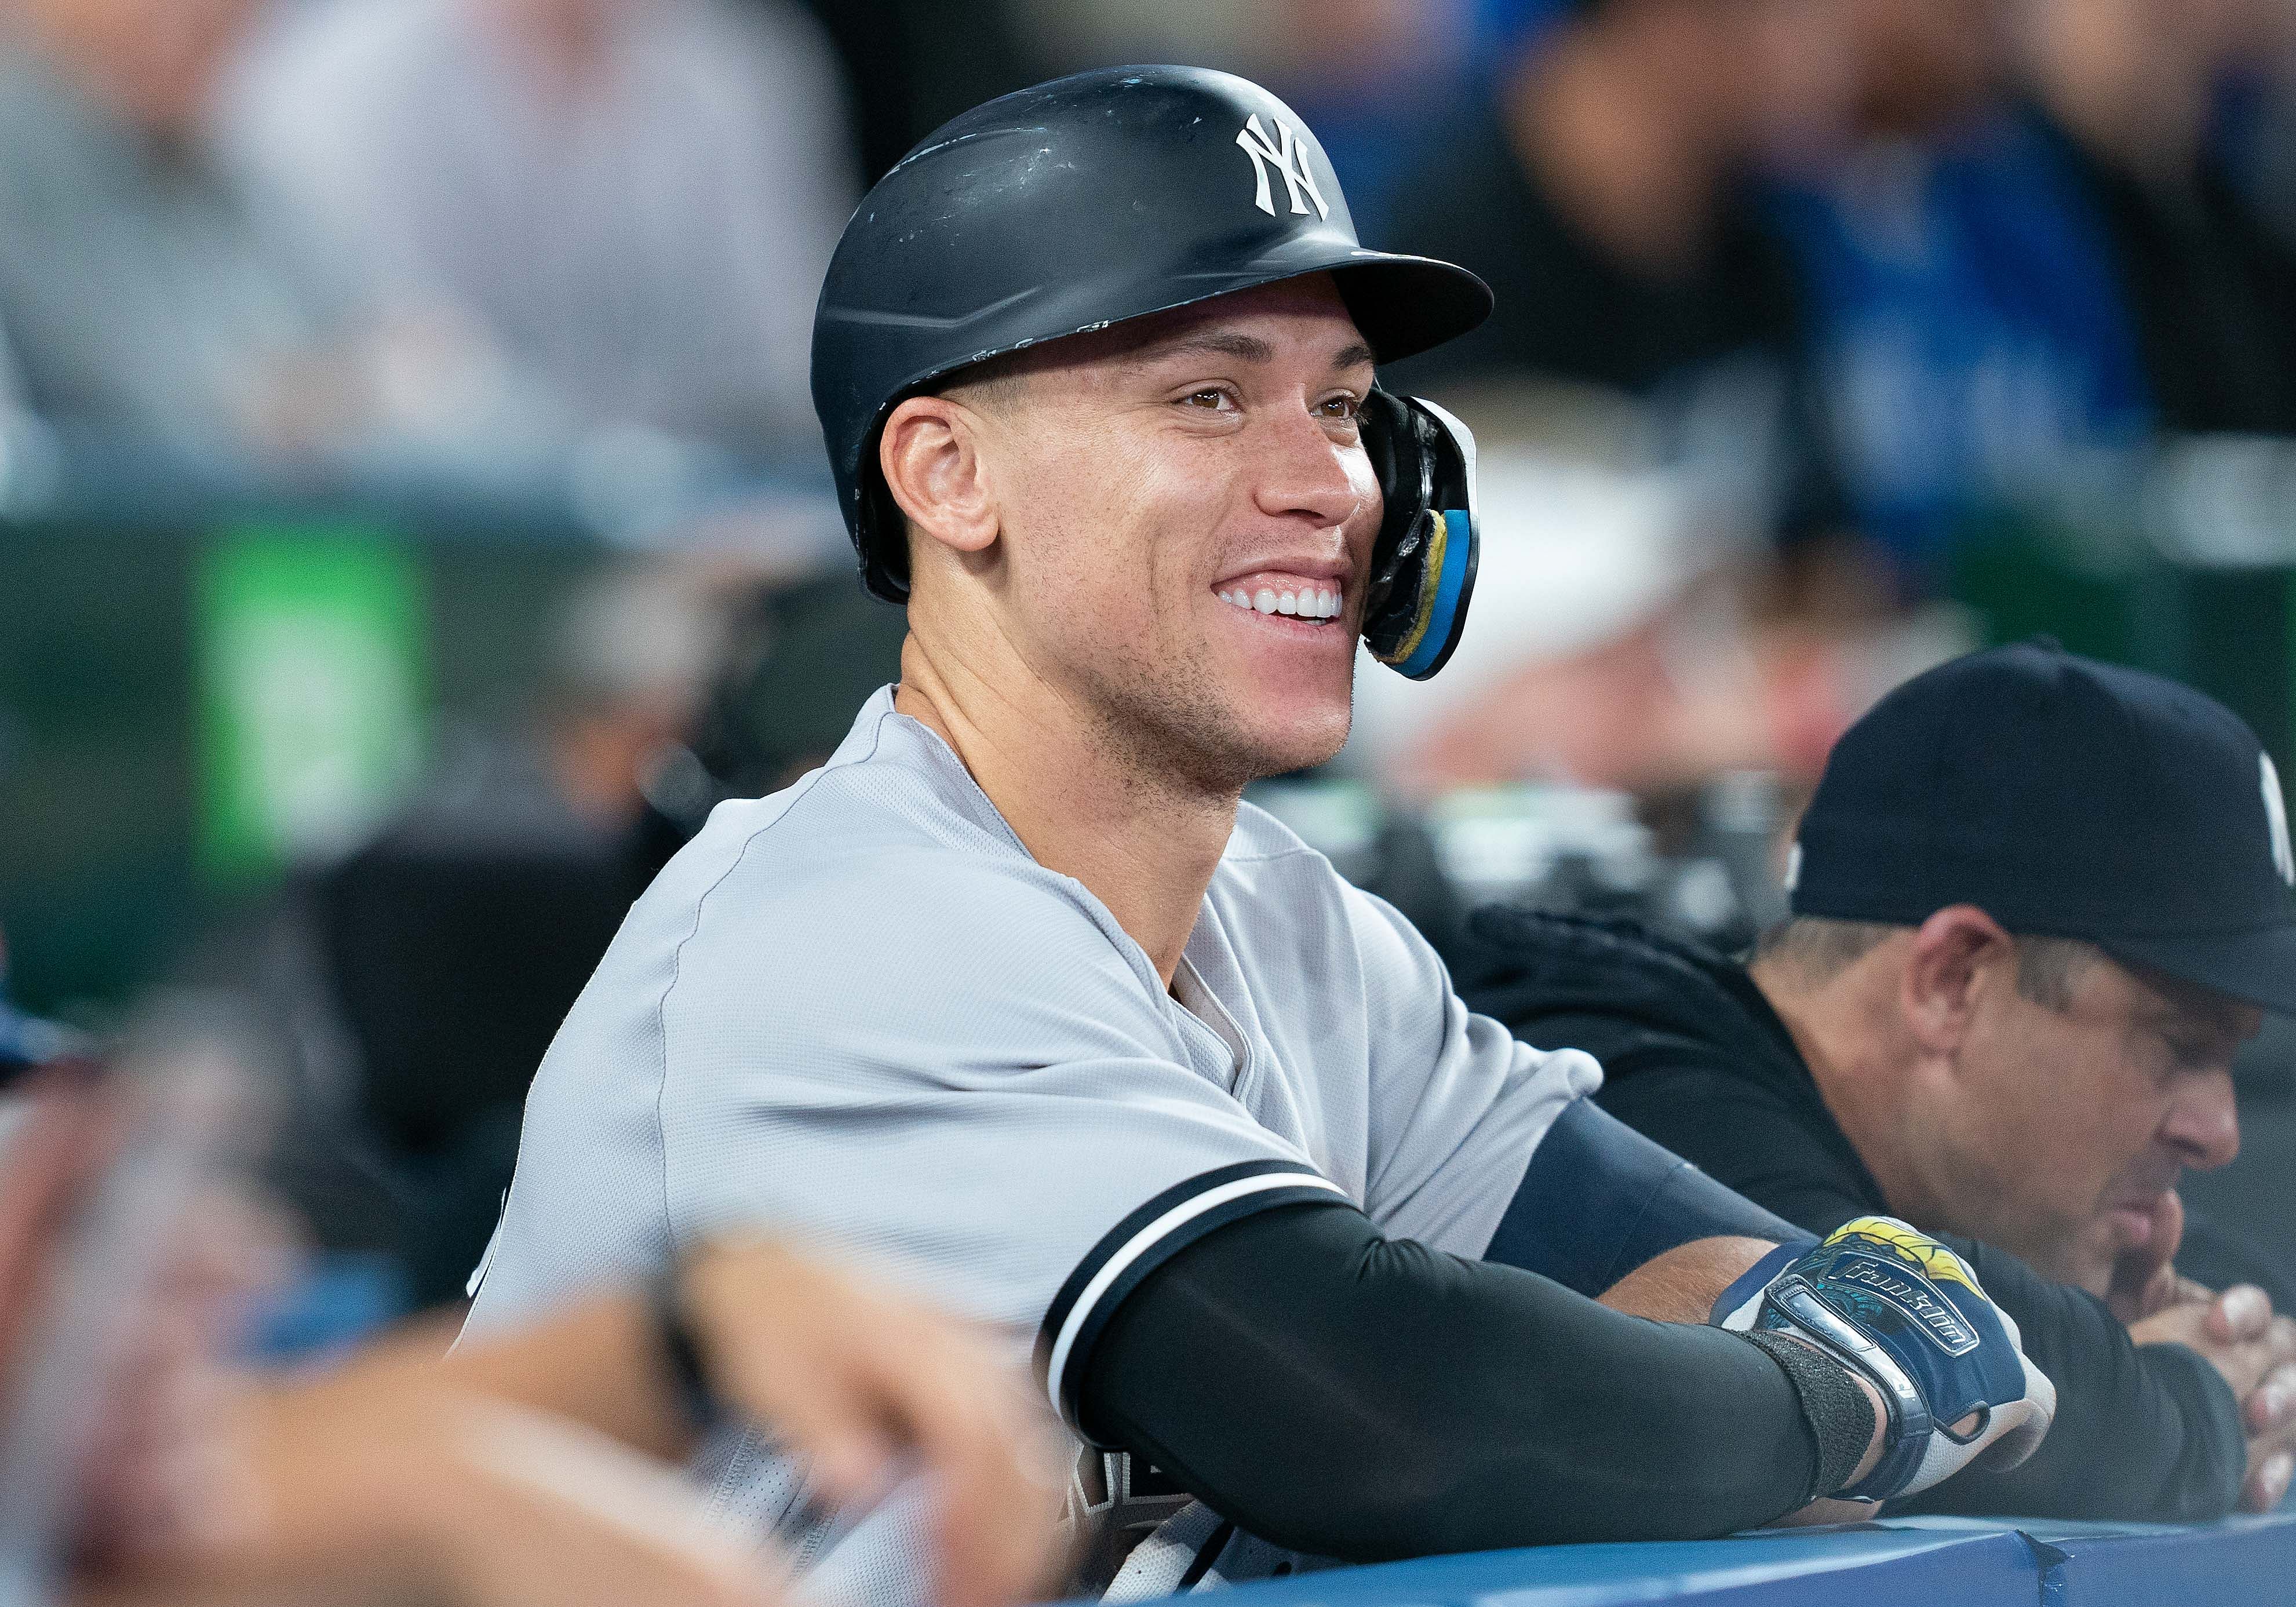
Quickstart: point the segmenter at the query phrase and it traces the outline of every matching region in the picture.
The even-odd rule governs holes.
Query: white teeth
[[[1217,594],[1225,603],[1264,614],[1277,614],[1311,619],[1330,619],[1339,615],[1344,601],[1341,593],[1311,586],[1281,593],[1271,587],[1260,587],[1256,593],[1240,586],[1232,591],[1221,591]]]

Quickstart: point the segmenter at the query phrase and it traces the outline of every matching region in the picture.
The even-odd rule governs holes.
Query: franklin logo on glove
[[[1923,1235],[1913,1234],[1911,1242],[1892,1218],[1862,1218],[1843,1226],[1826,1242],[1835,1257],[1831,1275],[1837,1283],[1863,1290],[1895,1308],[1955,1358],[1977,1349],[1980,1340],[1939,1283],[1956,1283],[1977,1300],[1986,1298],[1964,1263],[1949,1250]],[[1898,1258],[1914,1260],[1923,1270],[1916,1272],[1904,1267]],[[1860,1253],[1860,1244],[1873,1244],[1878,1254]]]
[[[1841,1226],[1820,1245],[1782,1245],[1734,1283],[1717,1304],[1712,1321],[1727,1329],[1782,1333],[1812,1346],[1874,1384],[1890,1416],[1882,1454],[1867,1476],[1837,1494],[1843,1499],[1879,1502],[1925,1489],[1983,1455],[1988,1466],[2013,1467],[2038,1447],[2054,1414],[2055,1387],[2023,1354],[2015,1321],[1992,1304],[1964,1262],[1946,1246],[1893,1218],[1867,1216]]]

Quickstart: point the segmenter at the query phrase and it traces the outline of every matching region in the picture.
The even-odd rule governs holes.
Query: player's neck
[[[1207,887],[1233,832],[1240,794],[1236,791],[1193,789],[1112,748],[1067,706],[1030,682],[1020,695],[989,686],[922,651],[914,634],[905,644],[896,710],[922,723],[948,745],[1035,860],[1086,885],[1144,951],[1168,990],[1196,922]]]

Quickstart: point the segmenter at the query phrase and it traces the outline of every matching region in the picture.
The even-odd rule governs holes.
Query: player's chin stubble
[[[1241,694],[1221,676],[1208,648],[1201,643],[1128,676],[1119,666],[1103,661],[1102,710],[1104,739],[1146,785],[1179,788],[1199,793],[1238,792],[1251,782],[1320,765],[1331,759],[1343,745],[1349,721],[1345,711],[1332,730],[1321,721],[1288,725],[1280,720],[1254,720],[1237,701]],[[1352,660],[1342,711],[1351,707]]]

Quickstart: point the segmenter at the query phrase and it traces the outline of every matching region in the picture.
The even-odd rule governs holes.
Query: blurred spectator
[[[1845,513],[1932,584],[1942,579],[1972,518],[2053,500],[2060,488],[2105,471],[2157,430],[2296,430],[2296,258],[2254,215],[2207,136],[2224,81],[2283,58],[2292,38],[2286,0],[1846,0],[1858,29],[1857,144],[1829,176],[1780,190],[1774,214],[1805,278],[1813,384]]]
[[[636,422],[713,439],[749,455],[812,456],[808,362],[814,300],[832,244],[857,193],[832,57],[812,22],[789,6],[710,0],[334,0],[286,23],[239,76],[222,122],[230,150],[308,230],[311,249],[365,264],[412,297],[460,308],[594,422]]]
[[[1395,373],[1398,383],[1418,386],[1533,373],[1604,385],[1650,399],[1680,453],[1749,460],[1776,488],[1801,472],[1785,454],[1802,401],[1788,394],[1786,358],[1799,339],[1800,303],[1792,266],[1750,205],[1750,184],[1763,162],[1822,136],[1837,124],[1849,77],[1843,8],[1834,0],[1582,0],[1566,21],[1540,37],[1485,94],[1417,142],[1418,163],[1400,184],[1395,233],[1425,251],[1468,265],[1493,284],[1498,307],[1480,331]]]
[[[1543,781],[1652,796],[1692,790],[1731,773],[1765,771],[1800,783],[1814,781],[1836,737],[1891,685],[1964,646],[1954,622],[1933,615],[1878,625],[1775,618],[1759,604],[1759,536],[1732,505],[1679,470],[1625,470],[1489,439],[1478,465],[1485,535],[1472,627],[1439,678],[1423,686],[1366,667],[1357,679],[1356,723],[1342,760],[1390,797],[1422,803],[1451,790]]]
[[[23,374],[25,400],[47,412],[117,419],[169,438],[231,442],[266,429],[287,368],[314,354],[341,305],[332,290],[291,271],[262,247],[239,197],[200,162],[190,143],[206,92],[257,0],[6,0],[0,46],[0,311]]]
[[[1772,225],[1792,250],[1804,291],[1808,393],[1818,399],[1822,450],[1841,514],[1888,547],[1908,580],[1938,585],[1964,521],[1984,509],[2031,499],[2098,455],[2124,451],[2141,441],[2148,421],[2141,363],[2103,239],[2047,132],[2016,112],[2009,97],[2011,0],[1841,0],[1854,33],[1853,143],[1824,170],[1777,185],[1770,200]]]
[[[1062,70],[1143,61],[1186,62],[1238,73],[1268,86],[1313,127],[1341,182],[1357,231],[1367,237],[1385,236],[1397,185],[1409,170],[1420,132],[1446,121],[1464,86],[1479,82],[1474,47],[1495,35],[1516,39],[1536,30],[1529,18],[1480,18],[1474,0],[1269,0],[1246,6],[1226,0],[1013,0],[1024,7]],[[1524,0],[1535,7],[1550,10],[1560,0]]]
[[[263,0],[0,0],[0,312],[29,406],[63,418],[100,420],[184,448],[222,453],[310,448],[379,437],[435,438],[472,426],[495,401],[498,381],[482,354],[446,329],[397,318],[366,301],[354,266],[283,250],[250,199],[208,162],[194,135],[221,71]]]
[[[2284,0],[2030,0],[2026,43],[2029,79],[2068,163],[2099,216],[2135,323],[2152,404],[2161,424],[2172,430],[2296,433],[2296,249],[2276,235],[2243,195],[2212,134],[2221,89],[2236,76],[2285,73],[2296,45],[2296,10]]]

